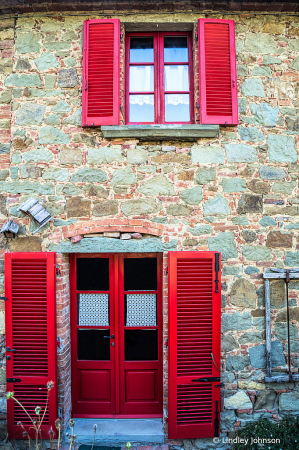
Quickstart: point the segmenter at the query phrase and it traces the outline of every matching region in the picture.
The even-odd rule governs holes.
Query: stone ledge
[[[177,125],[132,125],[110,126],[102,126],[101,129],[103,136],[106,139],[136,138],[142,140],[173,140],[178,139],[188,141],[196,140],[200,138],[215,138],[219,137],[220,129],[219,125],[195,125],[191,124],[185,125]]]

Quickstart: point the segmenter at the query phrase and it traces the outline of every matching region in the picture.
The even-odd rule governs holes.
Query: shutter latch
[[[85,80],[84,89],[85,90],[87,90],[87,80]]]
[[[21,382],[22,380],[18,378],[8,378],[6,379],[7,383],[12,383]]]
[[[167,275],[168,275],[168,266],[167,266],[164,271],[164,274]]]
[[[0,297],[0,300],[5,300],[6,302],[7,298],[8,297]]]
[[[192,382],[208,382],[219,381],[220,383],[220,377],[207,377],[203,378],[193,379]]]
[[[215,273],[216,277],[215,281],[216,285],[216,288],[215,292],[218,293],[219,293],[218,284],[219,284],[219,280],[218,276],[219,272],[219,253],[215,253]]]
[[[168,348],[168,338],[165,339],[164,347],[165,349]]]

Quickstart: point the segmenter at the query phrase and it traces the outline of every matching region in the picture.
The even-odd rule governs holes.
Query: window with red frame
[[[82,126],[116,126],[123,122],[123,111],[125,111],[125,123],[134,125],[143,124],[211,124],[232,126],[238,124],[238,107],[236,61],[235,28],[233,20],[199,18],[198,23],[197,39],[193,41],[191,35],[186,32],[166,32],[126,33],[125,38],[125,93],[124,106],[122,101],[123,87],[120,80],[123,52],[120,51],[124,37],[120,29],[120,19],[92,19],[84,22],[83,54]],[[199,92],[199,116],[194,117],[194,95],[193,82]],[[192,48],[198,49],[198,66],[193,71],[192,62]]]
[[[143,124],[154,123],[159,124],[170,123],[194,123],[194,106],[192,52],[192,38],[190,33],[172,33],[158,32],[156,33],[134,33],[126,34],[126,102],[125,115],[127,124]]]

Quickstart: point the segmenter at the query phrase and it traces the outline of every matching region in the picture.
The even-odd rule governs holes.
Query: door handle
[[[114,339],[115,337],[115,335],[113,334],[110,336],[102,336],[105,338]]]

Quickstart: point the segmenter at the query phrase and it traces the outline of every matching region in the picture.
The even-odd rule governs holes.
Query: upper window
[[[197,36],[187,32],[163,32],[129,33],[125,34],[125,52],[121,51],[123,40],[119,19],[95,19],[84,21],[83,53],[82,118],[82,126],[97,126],[129,124],[136,129],[133,125],[146,124],[150,130],[152,124],[193,124],[238,125],[238,110],[234,20],[200,18],[197,23],[198,29]],[[192,63],[193,59],[192,49],[198,50],[198,67],[193,71]],[[196,98],[199,108],[195,113],[194,84],[199,94]],[[122,69],[124,65],[125,87],[121,82]],[[183,128],[190,130],[197,127],[188,126]],[[123,103],[123,89],[125,94]]]
[[[193,102],[193,80],[192,57],[192,45],[191,34],[185,33],[166,33],[126,34],[126,123],[131,124],[170,123],[193,123],[194,119]]]

